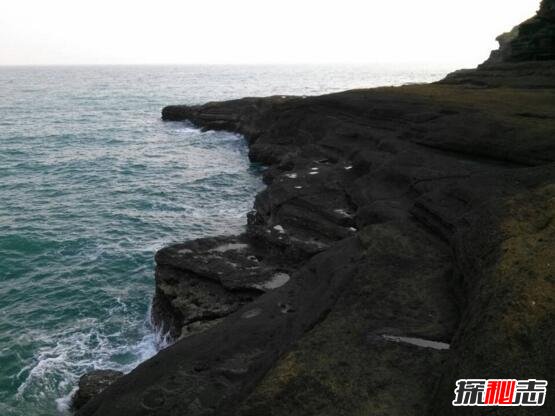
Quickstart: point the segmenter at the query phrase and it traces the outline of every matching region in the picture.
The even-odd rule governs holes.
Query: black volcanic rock
[[[504,62],[511,62],[534,61],[555,60],[555,0],[542,0],[540,8],[535,16],[517,26],[510,31],[501,35],[497,39],[501,47],[492,53],[489,59],[482,65],[496,64]]]
[[[223,129],[243,134],[249,143],[251,160],[267,164],[264,179],[268,187],[256,196],[245,235],[198,239],[164,248],[156,254],[156,292],[153,307],[153,319],[177,341],[120,379],[87,403],[78,415],[239,415],[243,416],[366,415],[470,415],[497,414],[495,408],[453,408],[455,381],[461,378],[547,379],[552,385],[555,372],[554,352],[555,282],[555,92],[553,60],[489,63],[476,70],[456,73],[436,84],[349,91],[316,97],[283,97],[251,98],[193,106],[168,106],[162,112],[163,120],[188,121],[203,129]],[[545,406],[502,409],[511,415],[551,415],[555,401],[548,391]],[[552,2],[544,0],[540,20],[544,22]],[[537,28],[523,33],[530,39],[546,34]]]
[[[253,160],[269,162],[268,187],[257,196],[245,235],[193,241],[164,248],[157,255],[157,289],[154,313],[179,341],[125,376],[80,410],[82,415],[168,415],[229,415],[382,414],[387,415],[458,414],[451,405],[455,379],[466,377],[550,378],[553,373],[552,343],[553,291],[549,258],[554,258],[555,124],[555,91],[547,88],[469,88],[465,86],[434,84],[347,92],[318,97],[278,97],[239,100],[194,107],[175,106],[164,109],[164,117],[183,118],[201,127],[213,124],[218,113],[234,131],[246,135]],[[288,275],[274,286],[270,284],[279,273]],[[536,414],[548,414],[547,408],[535,409]],[[525,409],[514,409],[514,414],[528,414]]]
[[[221,237],[196,240],[181,244],[172,245],[161,250],[156,254],[156,292],[153,304],[153,319],[163,332],[169,332],[172,338],[185,337],[209,328],[265,292],[285,284],[290,279],[291,267],[249,243],[247,237]]]
[[[497,39],[500,45],[499,49],[493,51],[488,59],[476,69],[466,70],[460,70],[448,75],[441,83],[471,85],[477,87],[501,87],[534,88],[555,88],[555,0],[543,0],[536,15],[507,32],[500,35]]]
[[[79,380],[78,389],[72,399],[72,408],[77,410],[84,406],[91,398],[97,395],[116,380],[124,375],[122,372],[113,370],[94,370],[82,376]]]

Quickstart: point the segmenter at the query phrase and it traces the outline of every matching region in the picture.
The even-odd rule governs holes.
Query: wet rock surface
[[[123,373],[115,370],[94,370],[82,376],[79,380],[78,389],[72,399],[72,409],[77,410],[84,406],[91,398],[97,395],[119,378],[123,376]]]
[[[164,333],[169,331],[172,338],[184,337],[211,327],[223,318],[251,302],[264,293],[282,286],[289,280],[292,267],[278,258],[248,242],[246,236],[239,237],[222,237],[201,239],[167,247],[159,251],[156,256],[156,293],[153,305],[153,318]]]
[[[153,318],[178,341],[120,379],[84,406],[78,415],[482,415],[484,408],[454,408],[451,404],[457,378],[534,378],[550,380],[555,371],[553,352],[555,229],[555,93],[552,82],[553,64],[545,60],[539,65],[524,62],[503,66],[504,77],[475,70],[465,82],[456,74],[439,84],[348,91],[324,96],[253,98],[194,106],[169,106],[162,111],[164,120],[186,120],[202,128],[228,130],[243,134],[249,143],[251,159],[269,166],[263,177],[268,187],[256,197],[245,235],[200,239],[166,247],[156,254],[156,289]],[[514,415],[550,415],[554,399],[548,394],[544,407],[502,409]]]

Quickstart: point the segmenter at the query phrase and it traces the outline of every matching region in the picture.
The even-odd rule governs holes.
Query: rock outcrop
[[[534,378],[551,380],[555,373],[553,320],[555,316],[555,115],[554,62],[501,63],[504,76],[492,75],[494,65],[463,76],[457,74],[438,84],[358,90],[316,97],[282,97],[252,98],[194,106],[171,106],[163,109],[163,120],[188,121],[203,129],[221,129],[240,133],[248,140],[251,159],[268,165],[263,177],[268,187],[256,197],[245,235],[202,239],[166,247],[157,253],[154,318],[177,342],[117,381],[83,407],[78,415],[278,415],[483,415],[484,408],[454,408],[451,403],[457,378]],[[507,415],[551,415],[554,402],[549,392],[543,408],[509,408]],[[553,2],[543,1],[542,14]]]
[[[89,400],[103,391],[107,387],[124,374],[122,372],[113,370],[94,370],[80,377],[78,385],[78,389],[72,399],[72,408],[75,410],[82,408]]]
[[[515,27],[511,31],[501,34],[497,39],[500,45],[499,49],[492,51],[489,59],[475,69],[467,69],[456,71],[448,76],[442,82],[447,84],[470,85],[478,87],[504,87],[527,88],[555,88],[555,45],[555,0],[542,0],[540,8],[535,16]]]
[[[500,45],[499,49],[492,52],[490,57],[482,66],[507,62],[538,61],[555,60],[555,0],[542,0],[539,10],[535,16],[517,26],[510,31],[499,36],[497,39]]]

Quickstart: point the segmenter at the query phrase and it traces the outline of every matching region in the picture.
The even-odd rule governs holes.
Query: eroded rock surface
[[[185,337],[211,327],[219,322],[226,316],[236,311],[269,290],[275,289],[288,282],[291,271],[291,265],[250,243],[246,237],[230,237],[208,238],[170,246],[159,251],[156,256],[156,293],[153,304],[153,318],[163,332],[169,332],[172,338]]]
[[[555,60],[555,0],[542,0],[540,8],[535,16],[517,26],[510,31],[499,36],[497,39],[500,45],[499,49],[494,51],[484,65],[506,62],[538,61]]]
[[[499,87],[536,88],[555,87],[555,29],[555,0],[542,0],[540,7],[536,15],[507,32],[500,35],[497,39],[499,43],[499,49],[492,51],[490,58],[476,69],[454,71],[442,82],[450,84],[460,84],[483,88],[492,87]]]
[[[122,372],[113,370],[94,370],[80,377],[78,385],[78,389],[72,399],[72,408],[75,410],[82,408],[89,400],[100,393],[116,380],[124,375]]]
[[[79,415],[330,415],[484,415],[483,408],[454,408],[451,404],[457,378],[524,378],[551,379],[555,371],[553,352],[555,230],[555,96],[552,61],[535,62],[504,63],[464,74],[458,73],[437,84],[349,91],[325,96],[252,98],[194,106],[169,106],[162,111],[164,120],[186,120],[202,128],[228,130],[243,134],[249,143],[251,159],[268,165],[263,177],[268,187],[256,197],[245,235],[201,239],[167,247],[158,252],[153,318],[178,341],[120,379],[82,408]],[[509,415],[552,415],[553,397],[548,393],[544,407],[503,409]],[[543,1],[542,11],[553,2]]]

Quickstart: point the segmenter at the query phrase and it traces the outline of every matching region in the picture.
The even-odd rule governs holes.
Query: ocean
[[[154,252],[165,244],[194,238],[241,232],[246,225],[246,213],[251,209],[255,193],[263,187],[260,176],[262,167],[248,162],[246,142],[239,136],[222,132],[201,132],[186,123],[161,122],[160,109],[167,104],[192,104],[250,96],[322,94],[347,89],[439,80],[452,68],[360,65],[352,66],[138,66],[0,67],[0,416],[67,415],[69,399],[80,376],[88,370],[110,368],[127,372],[165,346],[165,338],[150,325],[149,311],[154,289]]]

